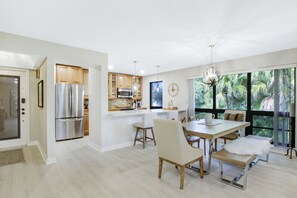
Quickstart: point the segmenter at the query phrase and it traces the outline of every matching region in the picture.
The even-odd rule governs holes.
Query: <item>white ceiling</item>
[[[46,1],[34,0],[1,0],[0,7],[0,31],[12,33],[77,47],[109,53],[109,65],[115,66],[113,71],[128,73],[134,73],[133,60],[138,60],[137,73],[144,69],[146,75],[158,72],[155,65],[160,65],[160,72],[206,64],[210,63],[210,53],[209,44],[216,44],[213,53],[214,62],[239,58],[297,47],[297,0],[207,0],[145,0],[86,0],[82,1],[64,0],[50,0]]]

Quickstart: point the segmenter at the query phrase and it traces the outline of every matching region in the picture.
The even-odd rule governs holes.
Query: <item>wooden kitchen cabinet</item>
[[[119,74],[118,75],[118,88],[131,88],[132,86],[132,77],[131,75]]]
[[[68,80],[70,84],[83,84],[83,69],[78,67],[68,67],[68,73],[69,77]]]
[[[136,76],[136,81],[138,88],[137,92],[133,95],[133,99],[137,100],[141,100],[142,98],[142,77],[140,76]]]
[[[76,84],[83,84],[83,69],[79,67],[68,66],[64,65],[57,65],[56,74],[56,82],[59,83]]]
[[[133,82],[133,77],[132,75],[124,74],[112,73],[108,73],[108,99],[116,99],[117,97],[117,89],[120,88],[131,88],[132,90]],[[136,81],[138,85],[138,91],[133,95],[133,99],[140,100],[142,99],[142,84],[143,84],[141,76],[136,76]]]
[[[83,78],[84,92],[84,96],[87,97],[88,97],[89,93],[88,94],[89,89],[88,84],[88,74],[89,74],[87,69],[83,69]]]
[[[68,66],[58,65],[57,64],[56,71],[56,82],[59,83],[68,83]]]
[[[84,136],[89,135],[89,114],[88,109],[84,109]]]
[[[117,78],[118,80],[117,76],[118,77],[116,73],[109,73],[108,76],[108,99],[116,99],[117,97],[117,89],[118,85],[117,85],[118,83]]]

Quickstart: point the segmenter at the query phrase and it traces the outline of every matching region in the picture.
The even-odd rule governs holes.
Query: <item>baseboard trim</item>
[[[133,145],[133,142],[126,142],[119,144],[105,147],[101,148],[101,152],[105,152],[114,150],[121,149],[127,147],[129,147]]]
[[[58,162],[57,161],[56,157],[51,157],[53,158],[47,158],[46,165],[54,164]]]
[[[97,151],[102,152],[101,149],[101,147],[93,142],[89,140],[87,142],[89,146]]]
[[[31,141],[26,145],[29,146],[37,146],[38,149],[41,155],[44,162],[44,164],[48,165],[50,164],[57,163],[57,161],[55,157],[51,158],[47,158],[47,156],[39,142],[40,141],[35,140],[37,141]]]
[[[106,152],[119,149],[131,146],[133,145],[133,142],[126,142],[119,144],[110,146],[102,147],[101,147],[93,142],[89,140],[88,141],[88,145],[97,151],[102,152]]]

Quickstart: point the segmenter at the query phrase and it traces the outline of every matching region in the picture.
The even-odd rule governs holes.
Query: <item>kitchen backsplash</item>
[[[120,108],[131,107],[133,102],[133,99],[111,99],[113,100],[108,100],[108,107],[111,108],[118,108],[118,107]]]

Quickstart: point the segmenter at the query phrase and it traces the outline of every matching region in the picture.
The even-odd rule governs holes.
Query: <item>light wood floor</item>
[[[41,198],[48,197],[52,198],[57,197],[68,197],[72,198],[81,197],[99,197],[105,198],[114,197],[118,198],[169,197],[171,198],[176,197],[209,197],[213,198],[220,197],[257,197],[282,198],[297,197],[297,160],[295,156],[291,161],[288,157],[274,153],[270,154],[270,163],[260,162],[253,168],[249,172],[247,189],[243,191],[224,184],[218,181],[218,161],[213,161],[212,171],[211,175],[206,176],[202,180],[197,173],[190,170],[186,170],[184,190],[179,190],[179,173],[172,165],[164,164],[162,179],[157,178],[158,161],[156,149],[150,142],[144,151],[141,145],[103,153],[99,153],[88,146],[85,139],[79,139],[77,140],[58,142],[56,151],[58,163],[47,166],[43,165],[42,159],[36,146],[25,147],[24,151],[26,162],[17,164],[0,167],[0,198],[32,197]],[[227,171],[234,170],[227,166]]]

